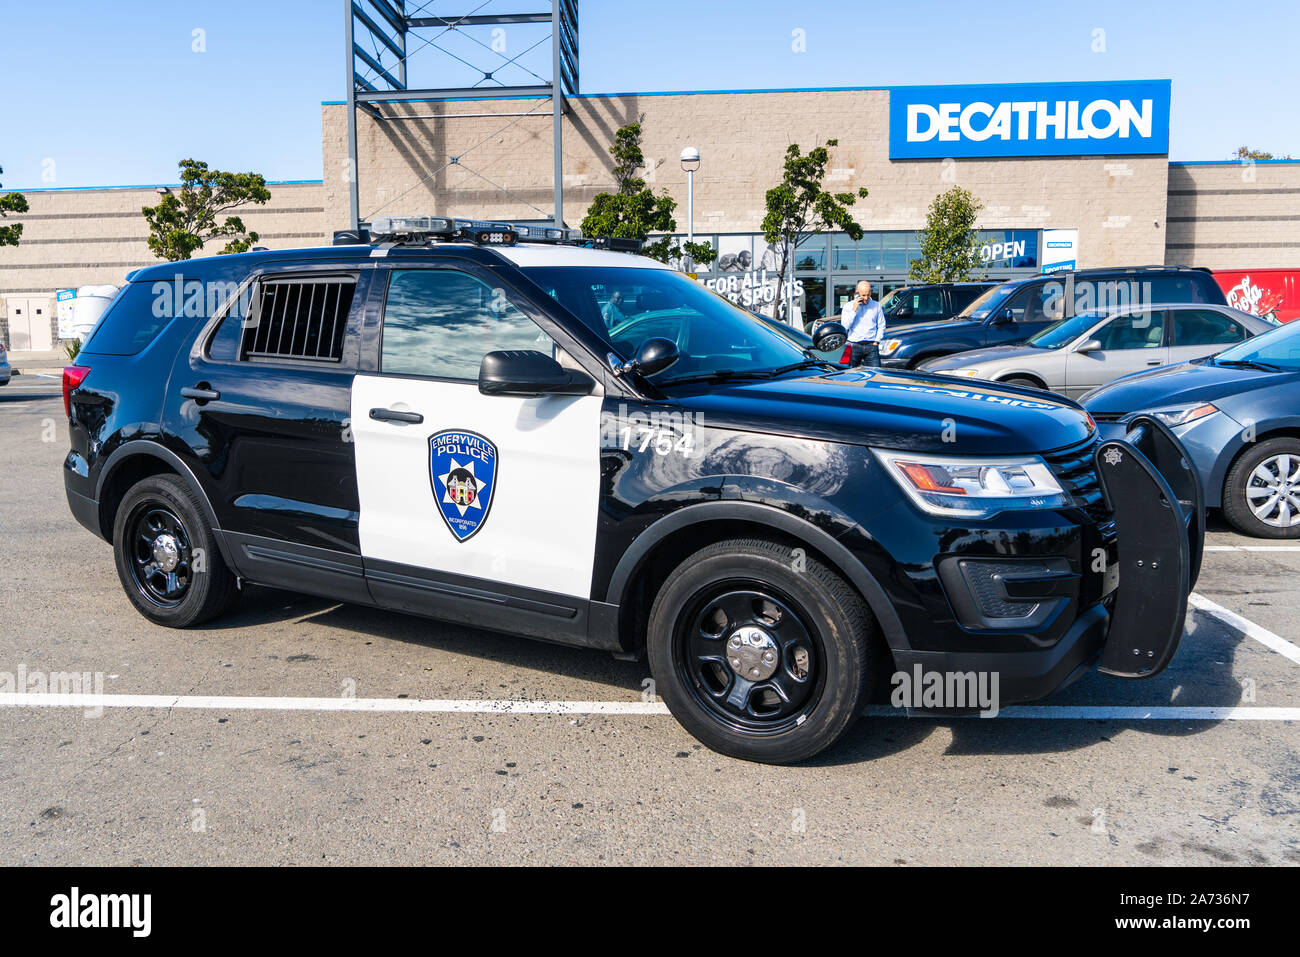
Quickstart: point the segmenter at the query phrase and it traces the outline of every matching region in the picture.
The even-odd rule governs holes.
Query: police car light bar
[[[359,229],[334,231],[334,245],[389,243],[422,245],[435,241],[468,241],[480,245],[513,245],[518,242],[567,244],[607,250],[637,253],[643,248],[641,240],[610,237],[585,237],[577,230],[545,225],[509,223],[425,216],[392,216],[376,218]]]

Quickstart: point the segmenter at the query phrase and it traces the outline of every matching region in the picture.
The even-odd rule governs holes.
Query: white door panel
[[[553,396],[533,398],[481,395],[476,384],[359,374],[353,383],[351,413],[360,501],[360,543],[362,556],[584,598],[590,597],[599,492],[599,424],[602,399],[596,396]],[[470,434],[469,445],[448,445],[467,454],[452,456],[464,468],[478,453],[480,462],[477,486],[456,509],[478,525],[464,525],[451,505],[446,520],[441,502],[452,502],[445,475],[433,475],[430,438],[448,431]],[[388,409],[418,413],[425,418],[420,425],[371,420],[370,409]],[[485,467],[488,456],[473,449],[475,435],[495,446],[494,462]],[[483,482],[483,473],[492,474],[490,485]],[[459,532],[452,531],[452,522],[462,523]]]

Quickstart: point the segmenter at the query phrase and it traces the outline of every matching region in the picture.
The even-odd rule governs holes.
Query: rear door
[[[1166,364],[1169,360],[1169,349],[1165,344],[1167,311],[1159,309],[1123,314],[1112,319],[1086,337],[1098,341],[1101,349],[1082,353],[1074,346],[1066,359],[1066,396],[1073,397],[1127,374]]]
[[[1170,311],[1173,333],[1169,362],[1181,362],[1214,354],[1235,343],[1243,341],[1248,337],[1247,330],[1238,322],[1224,314],[1212,309],[1178,309]]]
[[[387,272],[381,313],[371,319],[379,326],[369,371],[356,377],[352,391],[352,420],[360,498],[360,540],[372,594],[385,605],[445,615],[449,606],[481,599],[486,612],[508,605],[545,615],[553,594],[586,600],[590,595],[598,505],[600,396],[485,396],[478,391],[477,378],[482,355],[495,350],[538,350],[572,364],[565,350],[542,326],[550,323],[536,307],[504,285],[492,271],[457,260],[455,265],[396,267]]]

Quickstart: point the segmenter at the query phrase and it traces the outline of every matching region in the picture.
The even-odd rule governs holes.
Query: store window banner
[[[890,159],[928,159],[997,157],[1168,154],[1171,81],[1167,80],[898,87],[890,89]]]

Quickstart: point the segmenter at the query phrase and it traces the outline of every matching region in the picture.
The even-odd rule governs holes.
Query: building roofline
[[[0,194],[13,192],[26,194],[55,192],[129,190],[152,190],[160,188],[179,189],[184,184],[176,183],[155,184],[57,187],[6,187],[0,188]],[[306,179],[298,180],[266,181],[266,186],[305,185],[323,185],[324,179]]]

